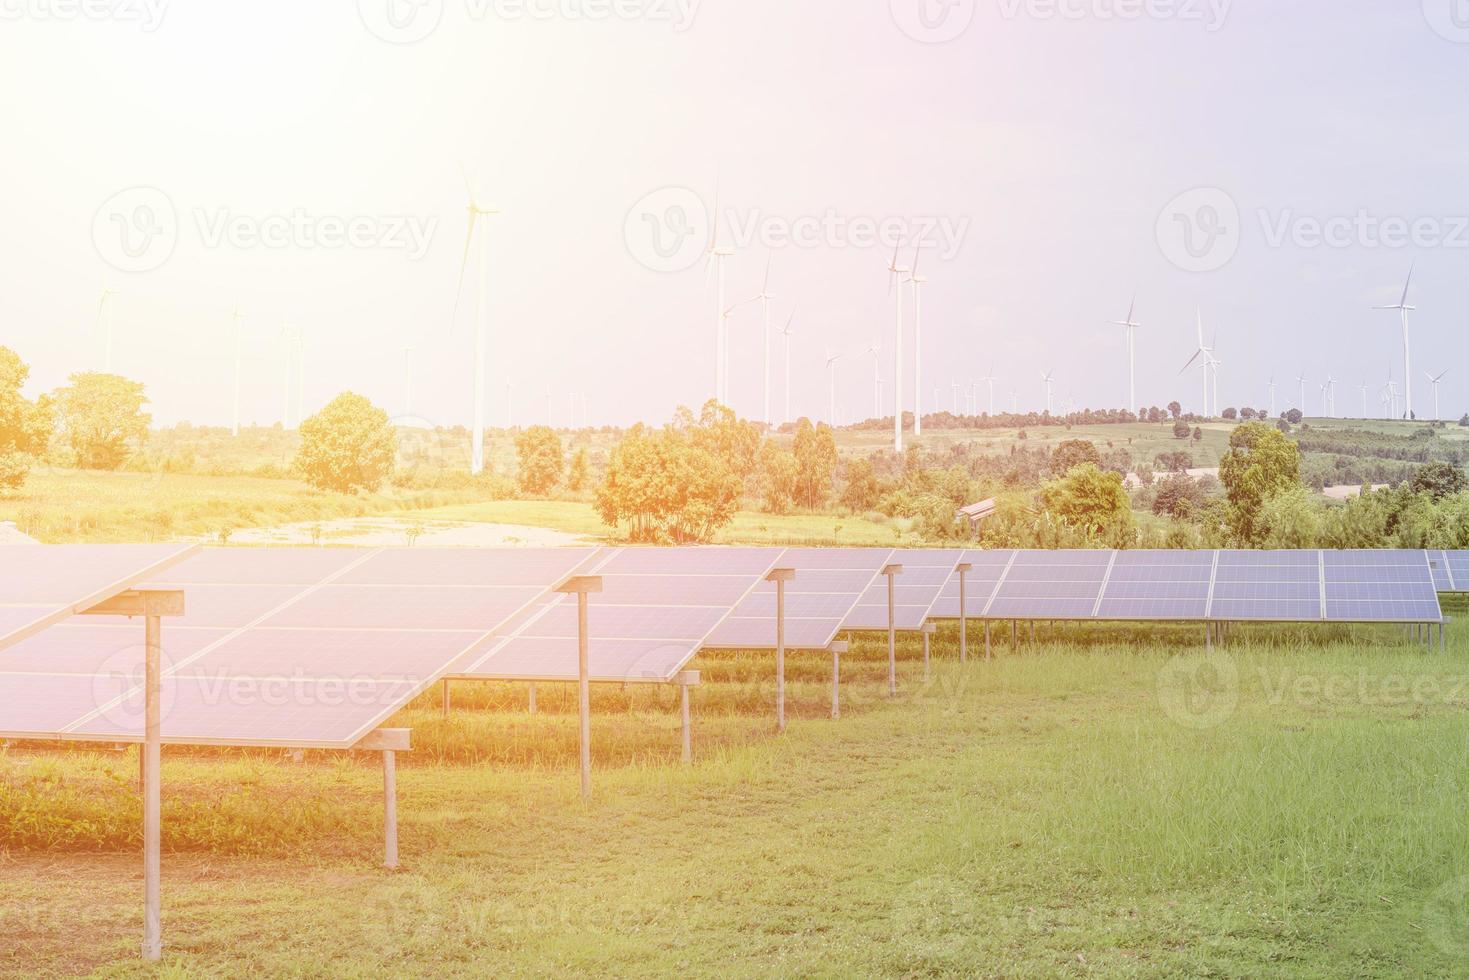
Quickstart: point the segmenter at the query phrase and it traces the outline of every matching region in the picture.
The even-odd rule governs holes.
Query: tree
[[[1409,484],[1413,493],[1426,493],[1436,502],[1463,492],[1469,488],[1469,480],[1462,469],[1447,462],[1433,462],[1422,467],[1415,472]]]
[[[574,453],[568,468],[566,480],[567,489],[574,493],[580,493],[585,489],[590,477],[589,455],[586,446],[580,446]]]
[[[1203,432],[1202,428],[1197,426],[1192,429],[1192,440],[1195,445],[1197,445],[1201,443],[1203,439]]]
[[[1240,417],[1246,421],[1254,420],[1257,416],[1256,410],[1250,407],[1245,407],[1240,412]]]
[[[1133,525],[1130,501],[1117,474],[1103,471],[1091,464],[1081,464],[1065,476],[1047,483],[1040,490],[1039,498],[1044,510],[1071,526],[1083,529],[1088,535],[1118,545],[1131,535]]]
[[[130,453],[129,443],[139,446],[146,442],[151,416],[142,409],[148,403],[143,384],[116,375],[93,372],[71,374],[68,386],[58,389],[53,396],[63,436],[75,455],[77,466],[88,469],[115,469],[125,461]]]
[[[1246,422],[1234,429],[1229,436],[1229,449],[1220,460],[1220,478],[1225,487],[1229,505],[1228,524],[1237,541],[1248,546],[1255,546],[1262,536],[1261,509],[1268,497],[1300,487],[1300,454],[1297,445],[1277,430],[1259,422]]]
[[[1266,499],[1261,509],[1260,517],[1261,543],[1264,548],[1275,550],[1286,549],[1308,549],[1320,546],[1322,523],[1320,507],[1305,488],[1298,486],[1273,495]]]
[[[343,493],[376,492],[393,472],[397,450],[397,434],[385,411],[374,406],[366,397],[350,392],[342,392],[316,414],[300,424],[300,445],[293,464],[294,471],[307,483],[315,488]]]
[[[817,508],[825,504],[831,492],[838,456],[832,430],[824,424],[813,427],[808,419],[803,418],[797,422],[793,445],[798,471],[796,498],[799,504],[808,508]]]
[[[718,458],[743,482],[757,473],[760,459],[761,435],[758,426],[753,422],[740,419],[733,410],[711,399],[703,407],[697,420],[686,408],[680,408],[675,414],[673,426],[685,432],[694,446],[705,450]]]
[[[542,496],[551,492],[561,480],[565,464],[563,449],[560,438],[554,430],[547,426],[538,425],[530,427],[518,433],[514,440],[518,462],[517,483],[521,493],[532,496]]]
[[[1222,419],[1229,421],[1233,421],[1239,418],[1239,411],[1232,407],[1224,409],[1222,413]]]
[[[873,508],[877,502],[881,489],[875,474],[873,463],[868,459],[864,457],[849,460],[846,465],[846,482],[841,495],[841,504],[854,513],[864,512]]]
[[[692,444],[685,432],[674,426],[654,432],[639,424],[631,428],[610,454],[604,480],[596,492],[595,505],[604,523],[614,527],[626,521],[631,539],[640,542],[701,542],[711,540],[717,531],[732,521],[742,482],[720,458]]]
[[[795,456],[772,442],[766,442],[761,451],[761,476],[760,487],[765,509],[771,513],[784,514],[791,510],[796,498],[799,470]]]
[[[1185,440],[1189,438],[1192,432],[1192,428],[1185,421],[1179,420],[1174,422],[1172,429],[1173,434],[1176,439]]]
[[[50,404],[46,400],[36,403],[24,398],[20,392],[28,377],[29,369],[15,352],[0,345],[0,488],[14,489],[22,485],[33,461],[45,450],[52,428]]]
[[[1157,469],[1170,473],[1184,473],[1193,466],[1194,460],[1190,453],[1183,451],[1173,451],[1156,455],[1154,464]]]
[[[1051,468],[1054,475],[1063,475],[1076,466],[1086,463],[1102,468],[1102,458],[1096,446],[1090,440],[1074,439],[1062,441],[1052,454]]]
[[[1182,408],[1181,403],[1175,400],[1171,402],[1167,405],[1167,409],[1172,418],[1176,420],[1180,418],[1182,413]]]
[[[1157,482],[1152,512],[1158,515],[1166,515],[1179,519],[1191,519],[1202,511],[1207,502],[1207,493],[1199,483],[1186,474],[1172,474]]]
[[[1304,417],[1303,413],[1300,409],[1292,408],[1285,413],[1283,417],[1294,426],[1300,424]]]

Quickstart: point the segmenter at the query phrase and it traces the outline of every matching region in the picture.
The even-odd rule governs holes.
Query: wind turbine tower
[[[476,273],[476,324],[473,369],[473,414],[471,430],[471,474],[477,476],[484,471],[484,420],[486,405],[486,364],[489,314],[487,296],[489,253],[489,234],[480,234]],[[456,296],[456,314],[479,219],[497,214],[497,210],[481,207],[473,184],[466,172],[463,176],[468,199],[467,203],[468,223]]]
[[[894,451],[901,455],[903,451],[903,399],[902,395],[903,355],[903,285],[910,270],[898,264],[900,246],[895,246],[893,258],[888,268],[890,293],[896,291],[896,310],[894,388],[895,411],[894,428]]]
[[[1409,335],[1408,313],[1417,309],[1408,303],[1410,288],[1415,267],[1415,263],[1411,265],[1400,301],[1393,305],[1375,308],[1381,310],[1399,311],[1401,319],[1404,355],[1405,381],[1405,407],[1404,416],[1410,419],[1413,417],[1413,409],[1411,383],[1411,361]]]
[[[1128,360],[1129,379],[1127,404],[1130,410],[1136,411],[1137,407],[1135,377],[1135,332],[1140,326],[1135,320],[1135,305],[1136,295],[1135,293],[1125,321],[1112,321],[1110,325],[1123,327],[1125,331],[1126,348]]]
[[[917,272],[921,255],[921,246],[916,246],[913,273],[910,278],[913,288],[915,325],[914,364],[914,376],[915,438],[920,437],[922,433],[922,422],[921,393],[922,389],[921,366],[921,288],[929,280]]]

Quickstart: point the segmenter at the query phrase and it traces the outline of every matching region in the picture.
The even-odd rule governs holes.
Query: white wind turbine
[[[1383,390],[1388,413],[1388,420],[1398,419],[1397,400],[1397,385],[1392,376],[1391,367],[1389,369],[1387,382]]]
[[[829,385],[828,423],[834,430],[836,426],[835,415],[835,363],[842,358],[842,354],[828,354],[826,361],[826,367],[828,375]]]
[[[1124,321],[1111,321],[1111,325],[1123,327],[1125,331],[1126,347],[1128,359],[1129,383],[1128,405],[1129,409],[1135,411],[1137,407],[1135,379],[1135,332],[1141,325],[1134,320],[1136,294],[1134,293],[1127,317]]]
[[[959,404],[960,392],[962,386],[957,382],[951,380],[951,411],[956,417],[960,415]]]
[[[113,370],[113,349],[114,303],[117,292],[109,287],[105,275],[97,313],[98,327],[103,336],[103,372],[111,374]]]
[[[1212,373],[1213,397],[1213,409],[1216,416],[1221,413],[1221,403],[1219,397],[1219,369],[1223,363],[1214,356],[1217,350],[1217,338],[1218,334],[1216,328],[1207,357],[1207,370]]]
[[[882,412],[882,381],[880,377],[880,359],[882,346],[879,338],[865,353],[872,355],[873,361],[874,405],[874,419],[880,419]]]
[[[1405,417],[1413,418],[1411,381],[1411,362],[1409,336],[1408,313],[1416,310],[1416,307],[1408,304],[1409,293],[1416,263],[1410,265],[1410,269],[1399,304],[1375,308],[1379,310],[1399,311],[1401,319],[1404,354],[1405,380]]]
[[[910,270],[898,264],[900,244],[895,249],[892,261],[888,268],[890,293],[896,291],[896,314],[894,384],[895,415],[894,426],[894,452],[901,454],[903,450],[903,386],[902,382],[903,366],[903,285]]]
[[[1204,417],[1209,417],[1210,363],[1212,359],[1212,348],[1205,346],[1202,328],[1202,314],[1198,311],[1197,334],[1198,346],[1194,354],[1179,372],[1181,376],[1197,361],[1203,357],[1201,364],[1203,391],[1203,413]]]
[[[988,403],[988,414],[992,419],[995,414],[994,408],[995,390],[995,386],[997,379],[993,374],[993,368],[989,375],[979,380],[988,385],[989,392]]]
[[[744,302],[761,304],[763,313],[763,353],[762,422],[768,427],[770,423],[770,374],[771,340],[770,301],[775,298],[769,291],[769,282],[771,267],[771,258],[768,254],[766,268],[760,292]],[[742,304],[737,304],[725,313],[725,320],[736,309]]]
[[[234,364],[232,410],[232,436],[238,437],[240,429],[242,373],[243,327],[245,314],[237,303],[232,313],[234,329]]]
[[[413,356],[415,349],[411,344],[403,346],[404,364],[403,413],[405,420],[411,419],[413,412],[412,384],[413,380]]]
[[[1277,384],[1273,372],[1268,385],[1270,409],[1270,418],[1276,417],[1276,398]]]
[[[1040,373],[1045,387],[1045,410],[1048,415],[1051,412],[1052,402],[1052,392],[1054,380],[1053,372],[1048,370]]]
[[[791,356],[791,343],[792,325],[795,311],[794,306],[786,324],[781,331],[784,343],[784,422],[789,423],[791,419],[791,385],[790,378]]]
[[[1306,384],[1310,381],[1302,372],[1296,379],[1299,385],[1299,400],[1298,405],[1304,417],[1306,413],[1307,408],[1306,397]]]
[[[1432,387],[1433,392],[1434,414],[1434,421],[1439,421],[1443,418],[1440,413],[1440,384],[1442,380],[1451,369],[1447,369],[1435,377],[1429,372],[1424,373]]]
[[[922,433],[922,418],[921,395],[922,386],[921,369],[921,287],[927,283],[928,279],[917,272],[921,255],[921,246],[915,246],[915,257],[912,275],[909,280],[913,286],[915,324],[914,363],[914,398],[915,418],[914,437],[920,437]]]
[[[471,430],[471,474],[477,476],[484,471],[484,424],[486,393],[486,364],[488,333],[488,308],[487,295],[489,252],[489,238],[487,233],[480,236],[476,273],[476,325],[473,370],[473,414]],[[462,173],[467,194],[468,224],[456,293],[455,312],[456,317],[479,218],[499,214],[497,210],[484,208],[480,205],[473,185],[467,173]]]
[[[715,400],[722,405],[728,405],[728,356],[727,321],[730,311],[726,305],[726,285],[725,260],[734,255],[734,249],[719,245],[719,236],[721,224],[719,190],[717,185],[710,234],[706,251],[706,273],[712,267],[716,280],[716,369]]]

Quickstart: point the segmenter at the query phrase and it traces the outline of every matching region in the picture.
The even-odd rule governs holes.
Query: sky
[[[1297,404],[1304,373],[1308,415],[1322,414],[1321,383],[1335,377],[1337,415],[1379,414],[1389,371],[1402,389],[1404,360],[1397,302],[1410,266],[1414,410],[1434,414],[1426,371],[1449,371],[1440,388],[1444,418],[1469,411],[1464,321],[1469,312],[1469,143],[1461,108],[1469,83],[1469,4],[1461,0],[799,0],[391,0],[223,5],[162,0],[0,0],[1,107],[0,340],[32,365],[31,394],[104,366],[105,322],[112,320],[114,371],[145,382],[158,423],[228,424],[232,417],[236,323],[240,328],[242,420],[266,424],[315,410],[344,389],[441,426],[470,423],[478,273],[473,255],[460,289],[472,178],[486,236],[487,424],[659,422],[714,395],[718,301],[705,253],[716,196],[729,306],[758,294],[769,262],[773,420],[785,415],[783,325],[790,321],[791,414],[825,418],[831,381],[841,423],[874,415],[874,361],[891,415],[897,299],[887,270],[898,238],[905,267],[921,243],[923,410],[952,407],[953,386],[994,375],[997,409],[1044,407],[1043,371],[1054,372],[1053,406],[1123,407],[1129,395],[1123,320],[1136,294],[1138,403],[1200,407],[1200,372],[1180,370],[1196,349],[1198,317],[1219,361],[1220,404],[1268,407],[1273,374],[1278,411]],[[743,416],[762,416],[762,306],[744,302],[729,315],[730,401]],[[286,404],[287,329],[300,331],[302,408]],[[912,410],[913,286],[903,287],[905,405]]]

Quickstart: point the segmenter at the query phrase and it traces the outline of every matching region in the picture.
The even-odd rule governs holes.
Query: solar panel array
[[[1469,551],[1436,550],[1428,552],[1437,591],[1444,593],[1460,593],[1469,592]]]
[[[967,552],[965,560],[976,565],[966,578],[968,615],[975,618],[1036,620],[1362,622],[1439,622],[1442,617],[1435,587],[1456,574],[1450,552],[1437,572],[1431,566],[1432,552],[1382,551],[1028,551]],[[957,575],[950,580],[932,614],[934,618],[958,618]],[[1469,561],[1465,561],[1463,581],[1469,582]]]
[[[153,574],[187,557],[197,547],[186,545],[119,545],[0,546],[0,649],[124,591]]]
[[[960,550],[913,549],[894,552],[890,560],[902,566],[903,572],[894,579],[894,628],[903,631],[917,631],[930,619],[930,611],[965,553]],[[842,628],[848,630],[887,630],[889,626],[887,577],[879,575],[864,593],[842,623]]]
[[[790,649],[823,650],[829,647],[854,607],[879,576],[882,568],[893,560],[892,549],[787,549],[779,558],[776,566],[796,570],[795,578],[785,584],[785,643]],[[776,645],[776,584],[763,580],[715,631],[704,645],[704,649],[774,649]]]
[[[734,548],[689,548],[685,549],[610,549],[581,570],[580,574],[601,576],[604,590],[588,597],[588,657],[591,680],[598,682],[669,682],[683,669],[735,607],[744,602],[782,556],[782,549]],[[452,673],[454,677],[532,681],[570,681],[578,679],[578,597],[558,594],[546,597],[499,632],[496,640],[483,655],[463,661]]]
[[[162,738],[171,743],[343,748],[356,743],[444,673],[453,662],[488,643],[491,632],[593,556],[592,548],[527,550],[393,550],[281,549],[205,551],[145,585],[185,590],[186,615],[168,621],[163,631]],[[142,739],[144,645],[140,624],[119,617],[90,617],[56,626],[0,653],[0,736],[134,741]]]

